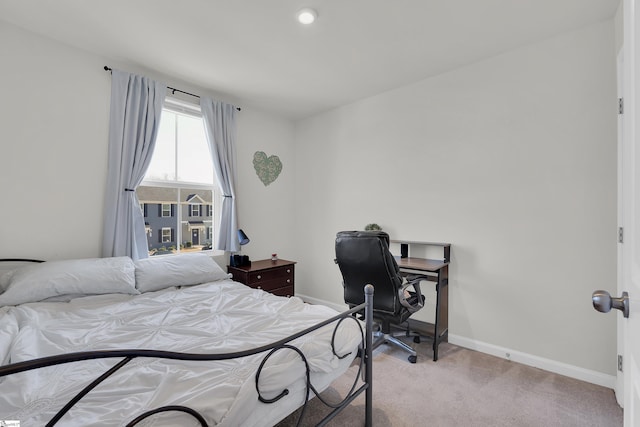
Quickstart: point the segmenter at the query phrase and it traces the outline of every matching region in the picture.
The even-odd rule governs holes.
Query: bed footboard
[[[218,361],[244,357],[268,351],[255,375],[256,387],[260,401],[264,403],[274,403],[290,392],[286,389],[273,399],[262,398],[259,387],[259,381],[263,366],[275,352],[286,349],[297,352],[306,365],[306,398],[296,425],[299,425],[304,417],[306,408],[312,392],[326,405],[333,409],[316,425],[325,425],[353,401],[359,394],[365,393],[366,408],[365,413],[365,426],[372,426],[372,342],[373,286],[367,285],[365,289],[365,302],[360,305],[297,333],[276,342],[249,350],[222,354],[200,354],[138,349],[107,350],[78,352],[52,356],[0,366],[0,377],[50,366],[86,360],[112,358],[121,358],[121,360],[86,386],[70,400],[46,425],[53,426],[88,393],[135,358],[139,357],[191,361]],[[336,332],[342,322],[348,319],[355,321],[355,314],[365,312],[365,331],[357,321],[362,337],[362,345],[357,355],[360,359],[358,373],[350,390],[342,401],[337,403],[328,402],[321,397],[311,383],[309,366],[303,352],[289,342],[329,324],[336,323],[333,335],[332,344],[334,354],[341,359],[347,355],[336,355],[334,343]],[[134,426],[143,420],[161,412],[178,411],[191,415],[204,427],[208,427],[205,418],[193,408],[177,405],[168,405],[144,412],[129,422],[126,426]]]

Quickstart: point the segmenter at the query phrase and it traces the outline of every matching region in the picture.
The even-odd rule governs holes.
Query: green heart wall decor
[[[257,151],[254,155],[253,162],[254,168],[258,176],[265,186],[267,186],[276,180],[282,169],[282,164],[278,156],[272,155],[267,157],[265,153],[261,151]]]

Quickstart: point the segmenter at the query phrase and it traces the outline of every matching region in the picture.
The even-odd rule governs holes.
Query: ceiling
[[[293,119],[302,118],[435,75],[554,35],[613,18],[620,0],[179,0],[120,0],[98,1],[76,0],[5,0],[0,3],[0,19],[31,31],[117,61],[151,69],[227,96],[242,107],[249,105]],[[295,21],[295,12],[303,7],[315,8],[319,15],[315,25],[304,26]]]

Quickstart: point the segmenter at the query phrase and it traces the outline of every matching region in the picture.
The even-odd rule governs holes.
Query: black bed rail
[[[0,377],[50,366],[86,360],[122,357],[119,362],[90,383],[67,403],[45,426],[53,426],[77,403],[87,394],[105,380],[135,358],[140,357],[192,361],[215,361],[246,357],[271,350],[263,359],[256,375],[256,387],[260,400],[265,403],[275,402],[289,393],[286,389],[274,399],[264,399],[260,396],[259,383],[260,372],[269,357],[278,350],[289,349],[297,352],[305,363],[306,369],[307,396],[297,424],[299,426],[304,415],[311,390],[325,405],[335,408],[317,425],[325,425],[362,392],[366,392],[365,426],[372,426],[372,340],[373,286],[367,285],[365,289],[365,302],[333,317],[273,343],[247,350],[235,352],[215,354],[188,353],[143,349],[101,350],[77,352],[51,356],[0,366]],[[302,351],[288,343],[302,336],[337,321],[332,339],[332,347],[335,356],[342,358],[348,355],[336,355],[334,344],[335,332],[343,320],[348,318],[355,319],[355,315],[360,312],[365,311],[365,334],[359,321],[357,323],[363,336],[363,348],[359,349],[360,365],[353,386],[343,401],[333,404],[322,399],[310,382],[310,369]],[[171,405],[147,411],[130,422],[127,427],[132,426],[157,413],[171,411],[180,411],[191,415],[198,420],[203,427],[209,427],[203,417],[196,411],[187,407],[176,405]],[[363,366],[365,367],[363,385],[355,391]]]

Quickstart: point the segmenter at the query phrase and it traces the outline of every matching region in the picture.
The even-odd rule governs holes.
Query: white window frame
[[[179,194],[184,194],[183,189],[212,190],[212,236],[215,230],[219,230],[219,226],[221,219],[221,208],[223,200],[218,184],[214,182],[215,178],[215,172],[212,177],[212,185],[182,181],[169,181],[143,180],[140,185],[143,186],[167,187],[180,189]],[[202,113],[199,105],[190,103],[173,97],[166,97],[163,110],[167,110],[175,113],[188,115],[202,119]],[[178,218],[177,225],[175,232],[175,240],[179,251],[180,245],[183,240],[181,224],[185,222],[188,218],[182,218],[181,201],[177,199],[176,204],[177,209],[176,216]],[[224,251],[213,249],[202,251],[214,256],[224,255]],[[211,241],[212,245],[216,242]]]
[[[162,242],[160,243],[169,243],[173,242],[171,238],[171,232],[172,228],[170,227],[163,227],[161,228]],[[168,236],[167,237],[166,232],[168,232]]]
[[[172,204],[168,203],[162,203],[161,206],[162,213],[161,217],[165,218],[170,217],[172,217],[171,210],[171,208]]]

